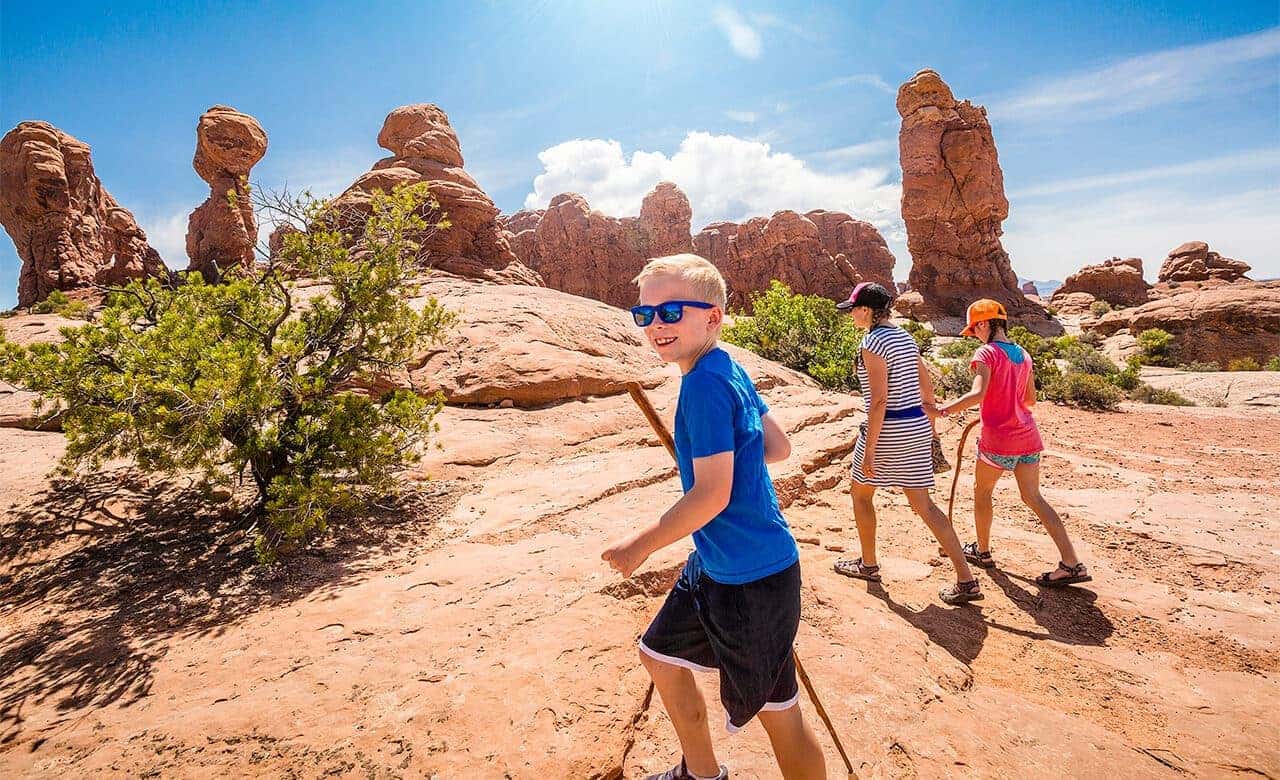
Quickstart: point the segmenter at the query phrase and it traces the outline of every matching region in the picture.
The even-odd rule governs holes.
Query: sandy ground
[[[623,583],[597,560],[607,542],[668,506],[680,489],[668,459],[624,396],[540,410],[447,409],[442,418],[448,447],[424,467],[435,479],[317,551],[267,574],[245,565],[244,542],[219,536],[220,510],[182,480],[159,485],[112,469],[73,489],[45,476],[62,449],[62,435],[0,428],[0,776],[567,777],[639,777],[670,765],[679,750],[657,699],[649,701],[634,642],[658,606],[687,548],[665,550]],[[1062,512],[1096,581],[1076,590],[1041,591],[1030,580],[1057,561],[1051,544],[1008,480],[997,490],[996,570],[980,573],[986,601],[951,609],[935,597],[949,577],[931,538],[898,494],[879,498],[882,588],[839,577],[830,564],[857,543],[847,497],[849,447],[860,416],[854,399],[781,386],[765,395],[794,438],[795,456],[773,472],[802,551],[805,612],[797,647],[862,777],[1147,777],[1280,775],[1280,619],[1277,614],[1280,417],[1274,409],[1125,407],[1120,413],[1094,414],[1048,406],[1037,409],[1047,443],[1045,494]],[[737,777],[778,777],[757,722],[732,738],[721,730],[715,678],[704,679],[718,749]],[[963,476],[955,511],[962,538],[971,538],[970,481]],[[815,720],[832,778],[845,775],[830,739]],[[675,389],[669,383],[654,396],[669,417]]]

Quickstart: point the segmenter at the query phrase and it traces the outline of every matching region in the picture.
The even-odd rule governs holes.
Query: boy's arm
[[[628,578],[651,554],[697,531],[717,516],[729,503],[733,481],[734,451],[728,451],[693,459],[694,486],[658,520],[606,550],[600,557]]]
[[[774,463],[787,459],[792,451],[788,436],[779,423],[775,420],[773,415],[766,413],[761,419],[763,428],[764,448],[764,459],[766,463]]]

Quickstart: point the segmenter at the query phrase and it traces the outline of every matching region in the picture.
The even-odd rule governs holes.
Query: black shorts
[[[737,732],[761,710],[785,710],[796,704],[799,697],[792,649],[800,619],[801,581],[799,562],[780,572],[740,586],[718,583],[704,574],[693,555],[640,642],[641,651],[654,659],[696,671],[720,671],[720,696],[727,713],[727,730]]]

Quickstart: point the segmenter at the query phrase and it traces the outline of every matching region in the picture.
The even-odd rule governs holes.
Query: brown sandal
[[[881,582],[880,565],[869,566],[865,565],[860,557],[852,560],[844,559],[836,561],[833,567],[836,572],[845,576],[872,582]]]
[[[979,582],[976,579],[964,582],[959,582],[939,591],[939,596],[944,603],[951,605],[980,600],[984,598],[979,586]]]
[[[1064,562],[1060,562],[1056,570],[1043,573],[1034,580],[1036,584],[1043,587],[1059,587],[1091,581],[1092,577],[1088,573],[1085,565],[1082,561],[1073,566],[1068,566]],[[1066,572],[1069,576],[1058,578],[1051,577],[1058,571]]]

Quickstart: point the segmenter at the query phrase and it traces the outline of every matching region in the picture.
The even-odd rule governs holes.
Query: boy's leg
[[[873,486],[852,482],[851,492],[855,521],[859,538],[862,560],[865,565],[869,567],[877,565],[876,549],[876,528],[877,522],[873,500],[876,488]]]
[[[993,520],[993,491],[1003,472],[1000,468],[991,465],[980,459],[976,462],[975,475],[974,500],[974,516],[978,550],[985,553],[990,551],[990,537]]]
[[[924,521],[955,567],[957,576],[957,582],[971,582],[974,578],[964,557],[962,548],[954,529],[945,515],[930,497],[927,488],[904,488],[904,492],[912,508]]]
[[[784,780],[826,780],[825,760],[821,748],[813,731],[803,717],[798,703],[794,706],[781,711],[760,711],[757,716],[768,734],[773,750]]]
[[[641,651],[641,661],[653,680],[679,739],[688,771],[702,777],[717,777],[720,770],[711,739],[708,723],[705,702],[690,670],[658,660]]]
[[[1021,463],[1016,466],[1014,472],[1022,500],[1030,508],[1036,513],[1057,547],[1062,561],[1070,567],[1079,563],[1071,541],[1059,516],[1042,496],[1039,487],[1040,463],[1036,463]]]

